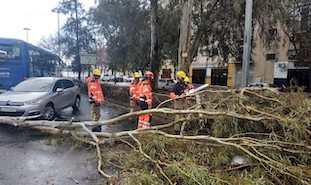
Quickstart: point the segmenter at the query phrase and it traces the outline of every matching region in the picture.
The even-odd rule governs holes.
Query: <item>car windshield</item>
[[[22,92],[47,92],[51,90],[54,83],[54,80],[50,79],[29,79],[20,83],[15,87],[11,90],[13,91]]]

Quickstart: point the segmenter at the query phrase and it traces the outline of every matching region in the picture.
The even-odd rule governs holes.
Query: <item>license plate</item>
[[[6,107],[2,107],[1,110],[3,112],[17,112],[17,109],[13,108]]]

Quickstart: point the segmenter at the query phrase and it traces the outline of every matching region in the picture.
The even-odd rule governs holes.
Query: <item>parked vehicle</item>
[[[130,76],[123,76],[123,81],[126,82],[132,82],[134,79],[134,77]]]
[[[253,82],[255,83],[251,83],[247,86],[250,87],[272,87],[273,85],[268,83],[262,82]]]
[[[159,79],[158,82],[158,88],[164,90],[171,90],[173,87],[175,83],[175,82],[173,79],[169,78],[161,78],[163,79]]]
[[[112,78],[113,77],[107,74],[103,74],[105,75],[102,75],[101,80],[104,81],[109,81],[107,82],[111,81]]]
[[[66,108],[71,107],[75,110],[79,109],[81,100],[79,87],[70,80],[65,78],[55,77],[38,77],[36,78],[30,78],[26,80],[21,82],[17,85],[4,93],[0,94],[0,116],[5,116],[24,117],[28,119],[36,118],[41,117],[48,120],[53,120],[57,112]]]
[[[110,81],[115,82],[123,82],[124,80],[122,76],[112,76],[110,80]]]
[[[5,91],[16,85],[20,82],[24,80],[25,78],[36,77],[60,76],[60,66],[58,62],[58,56],[48,51],[21,40],[16,39],[4,38],[0,38],[0,61],[1,65],[0,70],[0,91]]]

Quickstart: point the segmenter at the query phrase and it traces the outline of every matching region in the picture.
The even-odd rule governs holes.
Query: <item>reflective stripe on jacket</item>
[[[150,81],[148,80],[143,80],[140,84],[140,101],[146,101],[150,109],[152,106],[152,88],[150,84]],[[145,98],[147,99],[144,99]]]
[[[98,80],[95,80],[93,77],[92,80],[88,79],[88,94],[89,98],[93,98],[95,102],[100,103],[104,102],[104,98],[102,89],[100,84]]]
[[[138,100],[139,100],[140,94],[140,81],[139,83],[135,83],[133,82],[129,87],[129,91],[131,99]]]

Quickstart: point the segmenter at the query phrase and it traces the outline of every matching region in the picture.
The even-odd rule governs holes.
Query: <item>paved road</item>
[[[130,82],[118,82],[116,83],[114,82],[100,81],[100,83],[105,84],[113,85],[121,87],[130,87],[128,86],[132,83]]]
[[[96,170],[96,160],[94,151],[89,149],[77,149],[69,145],[69,144],[62,146],[55,144],[46,144],[51,138],[30,130],[5,126],[0,126],[0,185],[22,185],[26,184],[37,185],[67,185],[76,184],[74,180],[78,181],[80,185],[96,184],[98,182],[99,176]],[[87,99],[84,95],[83,97],[80,111],[75,112],[70,108],[60,112],[56,117],[60,120],[70,119],[73,115],[78,120],[82,121],[89,120],[90,116],[90,111]],[[106,103],[101,110],[102,115],[101,119],[103,120],[111,118],[124,113],[124,111],[113,107]],[[106,131],[127,130],[135,128],[136,124],[129,122],[123,122],[116,126],[104,127],[102,129]]]

